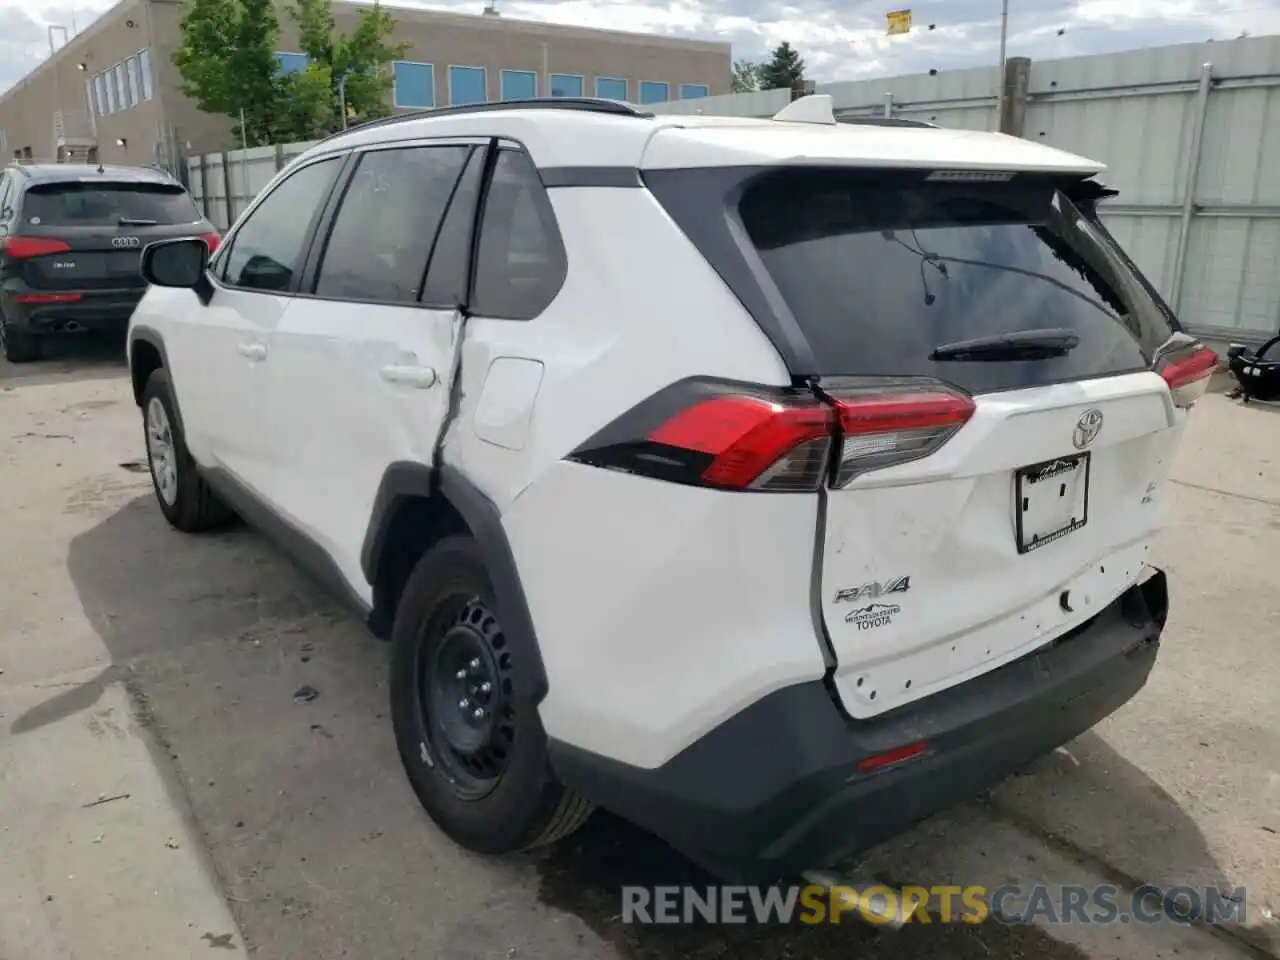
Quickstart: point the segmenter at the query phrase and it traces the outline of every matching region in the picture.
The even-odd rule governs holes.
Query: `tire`
[[[3,349],[3,353],[6,360],[11,363],[25,363],[39,359],[41,352],[41,343],[39,338],[29,333],[16,331],[10,328],[6,321],[0,316],[0,345]]]
[[[144,433],[149,467],[157,500],[166,519],[174,528],[187,533],[202,532],[227,524],[235,515],[201,477],[185,443],[179,422],[174,413],[175,405],[167,371],[162,368],[151,373],[144,390],[142,406]]]
[[[392,632],[390,693],[392,717],[398,751],[417,798],[439,828],[458,844],[480,854],[503,854],[550,844],[569,835],[587,820],[595,806],[564,788],[555,777],[548,760],[546,735],[521,673],[534,654],[517,637],[505,635],[497,618],[492,587],[476,542],[465,535],[442,539],[419,560],[403,591]],[[475,709],[486,711],[484,720],[475,720]],[[492,687],[487,694],[479,688],[486,682]]]

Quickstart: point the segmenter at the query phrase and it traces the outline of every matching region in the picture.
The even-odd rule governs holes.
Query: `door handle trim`
[[[237,348],[238,351],[242,356],[252,360],[262,360],[266,358],[267,354],[267,349],[265,345],[254,343],[240,343]]]
[[[381,368],[380,375],[385,381],[422,388],[430,388],[438,382],[438,376],[434,368],[428,366],[391,364]]]

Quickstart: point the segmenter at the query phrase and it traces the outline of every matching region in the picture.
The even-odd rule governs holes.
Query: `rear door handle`
[[[391,364],[381,368],[380,374],[383,379],[389,382],[408,385],[420,388],[429,388],[435,385],[438,379],[435,369],[428,366]]]
[[[253,360],[262,360],[266,358],[267,353],[267,349],[265,345],[258,343],[240,343],[237,348],[239,353],[246,358]]]

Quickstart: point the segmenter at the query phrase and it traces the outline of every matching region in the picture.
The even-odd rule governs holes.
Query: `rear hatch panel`
[[[961,397],[967,407],[946,430],[910,429],[852,437],[846,429],[828,487],[817,558],[822,626],[835,663],[832,681],[848,714],[871,717],[995,668],[1070,632],[1104,608],[1144,575],[1151,536],[1159,528],[1165,481],[1187,412],[1158,371],[1166,352],[1191,350],[1173,315],[1106,232],[1068,198],[1097,191],[1084,174],[1007,173],[860,168],[792,163],[779,167],[647,171],[645,179],[653,193],[774,341],[795,377],[835,403],[858,404],[870,384],[883,384],[890,399],[904,387]],[[1021,347],[956,354],[939,347],[1051,331],[1068,346],[1038,355]]]
[[[833,679],[851,716],[871,716],[920,698],[1008,662],[1084,622],[1122,594],[1144,571],[1151,535],[1158,529],[1167,471],[1181,432],[1164,381],[1152,372],[979,397],[971,420],[932,457],[858,477],[846,488],[828,492],[821,575],[822,615],[839,666]],[[1029,550],[1019,543],[1019,518],[1037,494],[1070,503],[1066,518],[1040,513],[1048,533],[1075,526],[1060,537],[1032,546],[1031,529],[1023,530]],[[1028,466],[1070,463],[1075,457],[1088,464],[1084,470],[1049,474],[1020,497],[1016,475]],[[1084,453],[1071,440],[1085,411],[1100,411],[1105,425]]]

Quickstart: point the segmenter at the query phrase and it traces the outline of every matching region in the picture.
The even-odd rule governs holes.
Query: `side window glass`
[[[473,148],[462,145],[417,147],[371,151],[363,155],[342,200],[320,264],[315,293],[320,296],[346,300],[370,300],[393,303],[416,304],[430,253],[451,195]]]
[[[469,160],[446,213],[432,252],[421,299],[424,304],[445,307],[456,307],[465,302],[471,256],[471,243],[474,218],[484,171],[485,150],[476,148]]]
[[[289,289],[303,262],[307,237],[312,221],[327,198],[341,165],[341,158],[335,157],[304,166],[278,185],[249,216],[236,232],[229,251],[222,259],[226,267],[220,278],[235,286],[268,291],[284,291]]]
[[[501,319],[532,319],[547,307],[559,291],[566,273],[566,256],[549,198],[529,157],[521,151],[503,149],[495,165],[480,226],[479,245],[471,310],[476,315]]]

